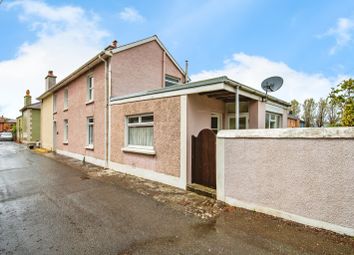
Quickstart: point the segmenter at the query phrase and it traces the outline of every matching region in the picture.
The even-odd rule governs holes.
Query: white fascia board
[[[217,84],[203,86],[192,88],[187,88],[188,85],[180,85],[182,86],[186,86],[186,89],[184,89],[172,91],[160,93],[148,95],[144,95],[130,98],[124,99],[118,101],[114,101],[109,104],[114,105],[116,105],[134,102],[150,100],[163,98],[179,96],[183,95],[194,94],[212,91],[223,90],[228,90],[230,86],[226,85],[223,83],[219,83]]]
[[[244,96],[248,98],[250,98],[254,100],[260,101],[261,99],[261,97],[256,95],[242,90],[242,87],[240,87],[239,94],[240,95]]]

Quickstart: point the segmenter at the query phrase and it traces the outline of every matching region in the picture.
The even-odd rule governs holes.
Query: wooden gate
[[[216,136],[212,130],[208,129],[204,129],[200,131],[197,137],[192,136],[192,183],[195,183],[216,189]]]

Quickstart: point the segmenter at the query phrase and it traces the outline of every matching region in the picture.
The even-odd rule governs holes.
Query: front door
[[[208,129],[204,129],[200,131],[197,137],[192,136],[192,183],[195,183],[212,188],[216,189],[216,135],[212,130]]]

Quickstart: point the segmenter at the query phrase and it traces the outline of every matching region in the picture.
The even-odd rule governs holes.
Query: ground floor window
[[[248,129],[248,114],[240,114],[239,121],[239,129]],[[234,115],[229,115],[228,122],[228,128],[231,129],[236,129],[235,115],[233,114]]]
[[[64,143],[68,143],[68,121],[66,118],[64,121]]]
[[[265,127],[268,128],[281,128],[282,119],[282,115],[274,113],[268,112],[266,112],[265,123]]]
[[[87,146],[93,147],[94,141],[94,118],[92,117],[88,117],[87,120]]]
[[[127,119],[127,137],[126,141],[128,146],[148,148],[153,148],[153,128],[154,118],[153,114],[145,114],[143,115],[128,116]]]

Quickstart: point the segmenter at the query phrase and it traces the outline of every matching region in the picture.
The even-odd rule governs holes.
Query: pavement
[[[354,254],[354,239],[327,231],[313,228],[267,215],[229,206],[215,200],[186,191],[109,170],[104,170],[98,167],[51,153],[33,152],[21,145],[10,142],[0,142],[0,254],[113,254],[117,255],[146,254]]]

